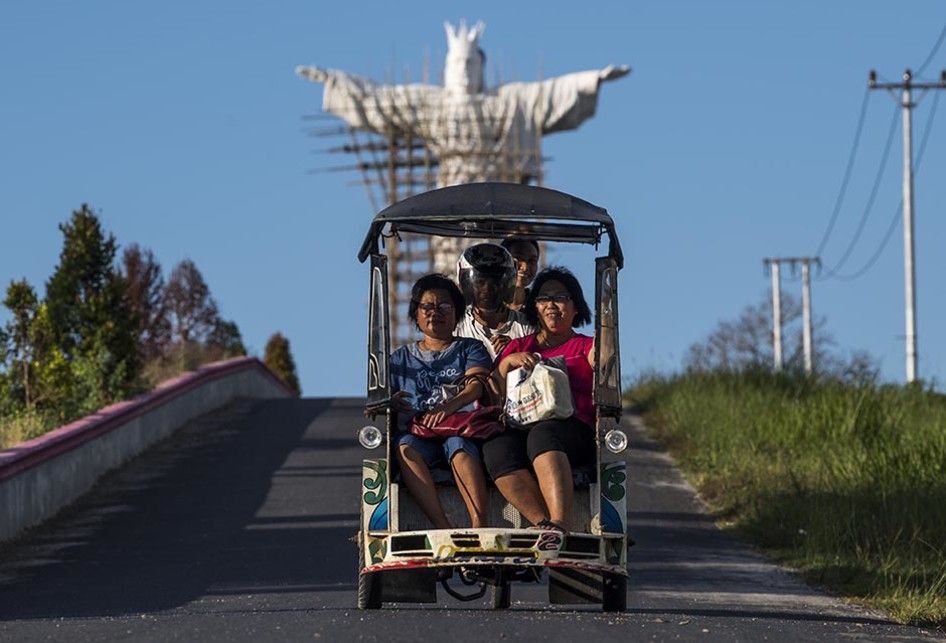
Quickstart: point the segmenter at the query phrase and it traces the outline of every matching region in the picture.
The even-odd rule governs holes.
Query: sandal
[[[540,521],[536,524],[529,527],[529,529],[535,530],[552,531],[556,531],[565,534],[569,533],[567,529],[561,525],[547,518]]]

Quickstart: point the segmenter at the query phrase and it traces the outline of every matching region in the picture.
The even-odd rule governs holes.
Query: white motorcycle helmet
[[[497,284],[502,303],[511,301],[515,291],[516,273],[514,261],[510,253],[500,245],[489,243],[479,243],[468,248],[461,253],[457,266],[457,279],[461,290],[468,304],[474,304],[474,283],[479,280],[486,279],[495,280]]]

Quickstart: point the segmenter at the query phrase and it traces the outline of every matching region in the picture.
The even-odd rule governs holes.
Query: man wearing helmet
[[[480,339],[493,359],[502,351],[511,339],[527,336],[536,331],[523,314],[510,308],[508,304],[514,297],[517,273],[512,256],[506,249],[499,245],[488,243],[480,243],[467,248],[459,257],[457,269],[457,279],[467,303],[466,311],[455,331],[456,336]]]

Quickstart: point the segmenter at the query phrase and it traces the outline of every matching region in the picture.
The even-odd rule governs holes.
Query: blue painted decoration
[[[387,530],[389,521],[388,508],[388,499],[386,496],[375,508],[370,518],[369,522],[368,529],[372,531],[377,530]]]
[[[623,522],[614,506],[604,498],[602,498],[601,505],[601,523],[602,531],[608,533],[624,533]]]

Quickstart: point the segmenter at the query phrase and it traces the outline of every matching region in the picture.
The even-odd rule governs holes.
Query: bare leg
[[[446,529],[451,527],[439,500],[436,489],[427,464],[416,450],[406,444],[400,446],[398,450],[402,478],[413,498],[423,512],[431,521],[435,528]]]
[[[568,529],[574,493],[571,467],[567,456],[562,451],[547,451],[537,456],[533,461],[533,465],[541,492],[549,509],[549,518],[554,522]]]
[[[548,511],[535,478],[528,470],[520,469],[495,479],[495,484],[503,496],[529,521],[533,524],[537,524],[542,521],[549,518]]]
[[[486,526],[488,495],[485,477],[480,462],[464,451],[458,451],[452,459],[451,464],[457,485],[468,510],[471,520],[471,527],[476,528]]]

